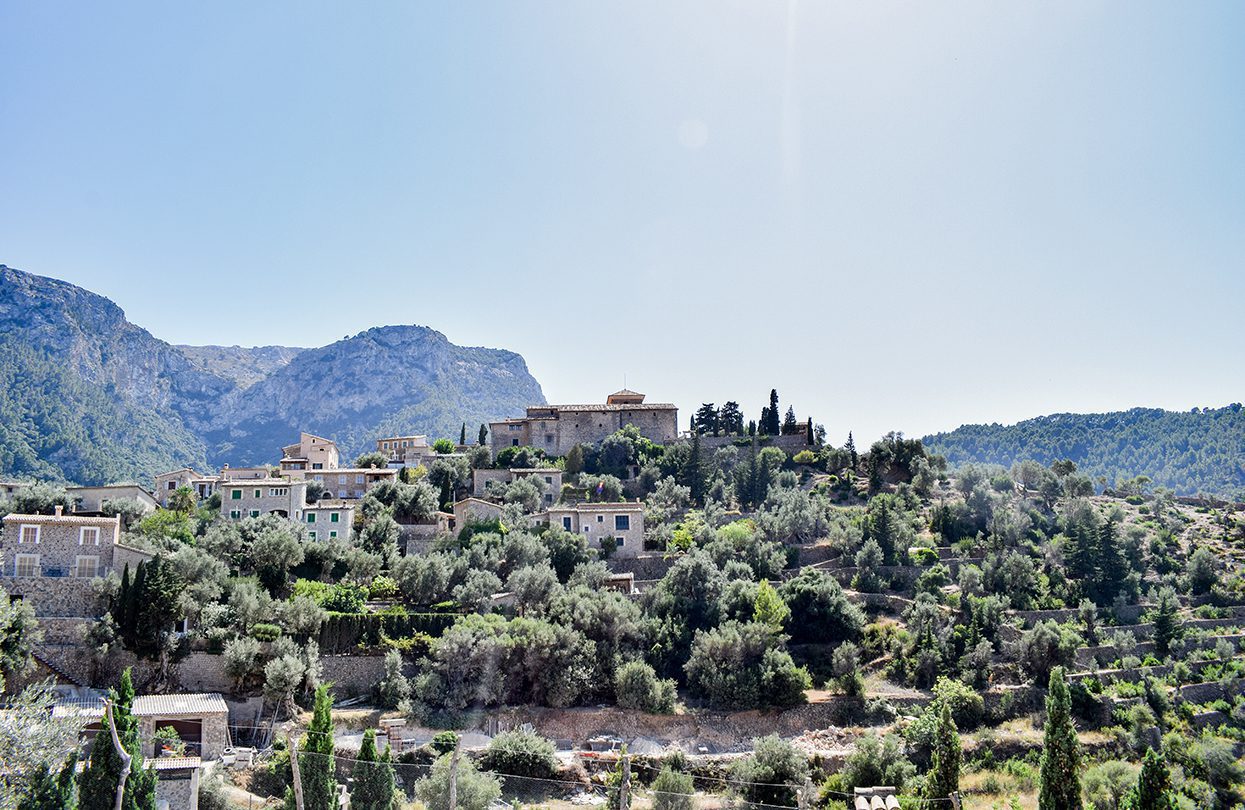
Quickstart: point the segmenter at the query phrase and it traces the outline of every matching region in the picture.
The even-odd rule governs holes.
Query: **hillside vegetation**
[[[1080,471],[1095,480],[1104,479],[1108,485],[1145,474],[1155,485],[1170,488],[1180,495],[1210,494],[1241,500],[1245,499],[1245,415],[1239,402],[1223,408],[1179,412],[1140,408],[1105,414],[1055,414],[1013,424],[965,425],[953,431],[928,436],[922,441],[930,451],[944,455],[953,467],[969,462],[997,464],[1009,467],[1018,460],[1029,459],[1048,465],[1063,458],[1074,461]]]
[[[543,393],[520,355],[505,350],[456,346],[436,330],[416,325],[378,327],[318,349],[172,346],[130,322],[111,300],[62,281],[33,275],[0,265],[0,378],[5,382],[0,397],[0,475],[94,484],[128,480],[148,481],[156,473],[188,465],[198,468],[276,462],[280,448],[306,429],[337,440],[348,458],[372,448],[374,440],[384,433],[426,433],[436,437],[457,437],[463,419],[474,433],[480,423],[521,413],[528,404],[544,403]]]

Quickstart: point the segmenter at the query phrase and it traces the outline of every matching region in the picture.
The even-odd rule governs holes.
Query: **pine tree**
[[[301,748],[302,754],[299,762],[303,789],[305,810],[336,810],[336,789],[334,747],[334,730],[331,714],[332,698],[327,686],[320,686],[316,691],[314,703],[313,717]]]
[[[770,400],[767,412],[767,422],[765,432],[770,435],[779,435],[781,426],[780,421],[779,399],[776,389],[772,389],[770,395]]]
[[[684,468],[682,478],[682,483],[689,487],[692,500],[697,503],[702,502],[706,490],[705,472],[700,437],[700,433],[693,433],[692,442],[689,455]]]
[[[376,733],[374,729],[369,729],[365,732],[353,775],[353,788],[351,792],[351,810],[391,810],[395,802],[395,778],[388,747],[383,754],[378,755],[376,743]]]
[[[859,462],[859,458],[852,434],[849,430],[849,434],[844,449],[847,453],[849,455],[851,468],[853,470],[857,469]]]
[[[703,403],[694,416],[694,432],[707,435],[716,435],[719,428],[719,424],[718,413],[713,403]]]
[[[1119,528],[1117,519],[1113,517],[1103,522],[1099,529],[1098,538],[1098,565],[1096,589],[1099,604],[1110,604],[1119,592],[1127,574],[1127,564],[1120,546]]]
[[[926,799],[932,803],[943,801],[959,790],[959,777],[962,755],[962,750],[957,728],[952,717],[949,701],[943,701],[936,728],[930,770],[927,776],[926,789]]]
[[[36,774],[26,795],[17,805],[17,810],[75,810],[78,806],[75,779],[75,771],[77,763],[77,752],[72,752],[58,773],[54,773],[51,768],[44,768]]]
[[[464,421],[461,426],[460,432],[459,443],[460,446],[466,444],[466,426]]]
[[[1081,810],[1082,804],[1079,771],[1079,746],[1071,715],[1070,693],[1066,684],[1063,667],[1055,667],[1051,672],[1046,703],[1046,718],[1040,774],[1039,810]]]
[[[113,709],[113,718],[121,744],[132,756],[131,769],[126,782],[121,810],[156,810],[156,773],[143,767],[142,744],[137,720],[132,713],[134,694],[131,672],[128,668],[123,672],[119,689],[110,693]],[[120,779],[121,760],[117,753],[111,734],[106,727],[93,738],[88,765],[78,777],[79,810],[113,810],[116,790]]]
[[[1152,748],[1147,750],[1138,779],[1135,802],[1133,806],[1135,810],[1171,810],[1174,806],[1171,791],[1171,778],[1164,757]]]
[[[485,446],[488,434],[488,429],[486,425],[482,423],[479,428],[477,445]]]
[[[1155,648],[1159,655],[1165,657],[1169,654],[1171,642],[1175,639],[1179,632],[1177,617],[1179,606],[1174,590],[1169,587],[1164,587],[1160,591],[1153,624]]]
[[[797,427],[797,420],[793,406],[789,406],[781,426],[781,431],[782,435],[792,435],[796,433]]]

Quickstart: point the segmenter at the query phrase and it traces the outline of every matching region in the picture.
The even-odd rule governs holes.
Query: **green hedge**
[[[322,654],[338,654],[354,651],[361,647],[375,647],[380,645],[382,632],[387,637],[393,639],[407,638],[417,633],[423,633],[436,638],[458,618],[458,614],[448,613],[377,614],[350,614],[330,613],[321,627],[318,640]]]

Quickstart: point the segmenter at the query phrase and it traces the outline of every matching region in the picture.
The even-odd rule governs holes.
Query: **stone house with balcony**
[[[645,395],[626,389],[608,395],[605,404],[547,405],[528,407],[524,418],[489,423],[490,448],[494,457],[507,447],[529,446],[543,450],[550,456],[563,456],[577,444],[595,444],[628,425],[636,427],[641,435],[658,444],[667,444],[678,440],[677,406],[667,403],[644,403]]]
[[[317,504],[304,506],[302,512],[302,519],[309,541],[325,541],[339,538],[346,541],[350,538],[355,514],[355,505],[342,501],[321,500]]]
[[[74,486],[66,487],[66,492],[73,501],[75,513],[98,513],[102,511],[104,502],[111,500],[131,500],[140,504],[146,515],[157,510],[158,503],[154,496],[141,486],[129,484],[99,486]]]
[[[589,548],[601,549],[603,540],[612,537],[616,544],[612,557],[636,557],[642,552],[644,533],[644,514],[643,503],[635,502],[565,504],[555,506],[537,516],[541,521],[587,538]]]
[[[222,517],[232,520],[240,520],[247,517],[258,517],[270,513],[302,522],[305,505],[307,481],[284,478],[267,478],[259,480],[222,481],[219,488],[221,497],[220,512]]]
[[[382,482],[396,480],[398,470],[391,468],[340,468],[307,473],[307,480],[321,482],[328,497],[340,500],[361,500],[370,488]]]
[[[198,501],[206,500],[214,493],[220,477],[201,474],[190,468],[181,469],[163,473],[154,477],[154,496],[161,506],[167,508],[170,497],[179,489],[183,487],[190,489]]]
[[[0,540],[0,584],[10,597],[28,603],[39,617],[91,617],[97,614],[97,600],[92,581],[114,571],[121,573],[126,565],[136,569],[139,562],[150,560],[154,555],[120,544],[120,517],[92,517],[64,515],[59,505],[53,515],[10,514],[3,518],[3,536]]]
[[[301,432],[299,442],[282,447],[282,457],[279,463],[281,474],[296,478],[303,478],[308,471],[336,469],[339,465],[339,449],[335,442],[329,439],[304,432]]]

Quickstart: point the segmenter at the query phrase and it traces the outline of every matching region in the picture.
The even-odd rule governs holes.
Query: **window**
[[[311,469],[315,470],[319,470],[323,469],[323,463],[316,462],[311,464]]]
[[[544,479],[546,484],[552,484],[552,476],[545,476]]]
[[[15,557],[14,575],[18,577],[33,577],[39,575],[39,562],[40,558],[38,554],[17,554]]]
[[[316,514],[312,512],[308,512],[306,516],[306,522],[310,524],[315,522],[316,518]]]
[[[330,515],[330,523],[339,523],[339,513],[333,511]]]
[[[614,529],[617,531],[628,531],[630,528],[630,515],[614,515]]]
[[[364,484],[364,476],[361,474],[356,474],[355,479],[355,484]]]
[[[243,494],[241,489],[233,489],[230,496],[232,500],[238,500],[242,499]]]
[[[255,518],[259,517],[261,515],[260,514],[259,510],[250,510],[250,517]]]
[[[545,493],[544,497],[544,501],[546,505],[552,505],[553,501],[553,497],[552,494]]]
[[[167,491],[174,491],[176,487],[176,482],[171,480],[167,482]]]
[[[308,536],[310,540],[315,540],[317,539],[317,535],[316,531],[313,530],[308,532]]]
[[[625,547],[626,539],[622,537],[615,538],[616,542],[616,547],[620,548]]]
[[[552,444],[554,440],[554,434],[545,434],[545,440],[546,444]]]
[[[343,489],[340,489],[337,494],[339,499],[345,499],[347,496],[347,491]]]
[[[98,576],[98,564],[99,558],[96,556],[76,556],[75,563],[74,576],[78,577],[93,578]]]
[[[80,529],[79,546],[92,545],[99,546],[99,533],[100,531],[98,527],[84,527]]]
[[[519,441],[517,438],[513,439],[512,440],[512,446],[517,447],[519,446]]]
[[[22,525],[19,534],[19,544],[38,544],[40,539],[40,526],[36,525]]]
[[[599,523],[603,523],[604,521],[604,516],[602,515],[597,515],[597,522]]]
[[[338,532],[334,530],[332,530],[328,533],[330,538],[334,538],[338,537]]]
[[[318,474],[313,476],[313,480],[317,481],[318,482],[323,482],[324,478],[324,476]]]
[[[240,519],[242,513],[238,510],[230,510],[230,518],[235,520]]]
[[[572,526],[572,519],[568,516],[564,516],[562,519],[563,528],[569,531]]]
[[[262,497],[262,490],[260,489],[255,489],[254,492],[254,498],[258,499]]]

